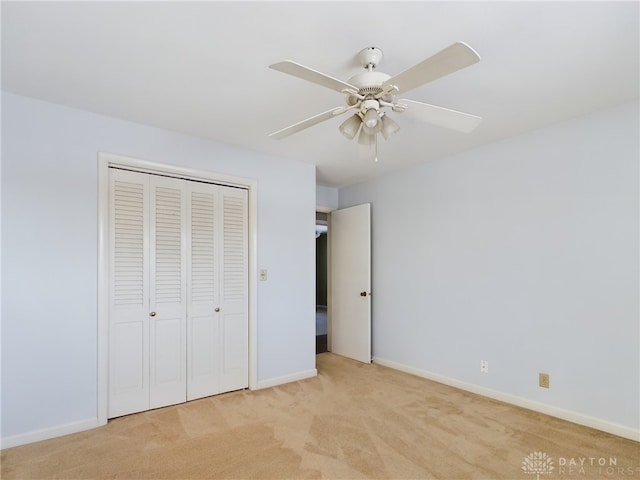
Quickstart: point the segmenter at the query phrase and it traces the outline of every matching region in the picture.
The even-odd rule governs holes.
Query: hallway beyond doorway
[[[324,353],[328,351],[327,348],[327,306],[316,305],[316,354]]]

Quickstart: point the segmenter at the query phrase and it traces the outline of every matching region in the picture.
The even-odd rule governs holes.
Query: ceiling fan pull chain
[[[375,155],[374,162],[377,163],[378,161],[378,136],[376,133],[375,138]]]

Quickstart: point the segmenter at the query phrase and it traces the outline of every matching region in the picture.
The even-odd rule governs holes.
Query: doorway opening
[[[328,336],[328,314],[327,310],[328,306],[328,224],[329,217],[328,213],[316,212],[316,354],[327,352],[328,348],[327,340]]]

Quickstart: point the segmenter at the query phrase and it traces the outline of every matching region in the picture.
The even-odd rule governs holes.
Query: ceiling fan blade
[[[344,107],[336,107],[324,112],[304,120],[280,130],[270,134],[269,137],[275,139],[281,139],[317,124],[337,116],[345,112]]]
[[[383,83],[383,88],[394,86],[398,89],[398,92],[404,93],[419,86],[478,62],[481,58],[473,49],[463,42],[457,42],[423,61],[396,75],[390,78]]]
[[[467,133],[471,132],[480,124],[482,117],[449,109],[411,100],[403,99],[398,102],[407,105],[406,112],[417,119],[436,125]]]
[[[289,60],[287,60],[270,65],[269,68],[306,80],[342,93],[345,90],[353,90],[357,92],[358,88],[350,84],[305,66]]]

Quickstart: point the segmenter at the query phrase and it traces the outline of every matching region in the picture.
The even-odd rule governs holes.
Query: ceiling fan
[[[425,122],[463,132],[469,132],[476,128],[482,117],[408,99],[396,100],[396,96],[476,63],[480,60],[479,55],[469,46],[462,42],[457,42],[400,73],[392,76],[382,72],[374,71],[384,54],[379,48],[371,47],[363,49],[357,56],[365,70],[345,82],[295,62],[287,60],[270,65],[270,68],[334,90],[344,94],[346,104],[329,110],[294,124],[270,134],[270,138],[281,139],[317,124],[348,112],[355,112],[338,127],[340,131],[347,139],[354,139],[359,131],[358,142],[361,146],[361,157],[377,159],[377,146],[378,132],[386,140],[400,129],[399,125],[389,117],[388,111],[400,113],[408,110],[414,113],[415,117]]]

